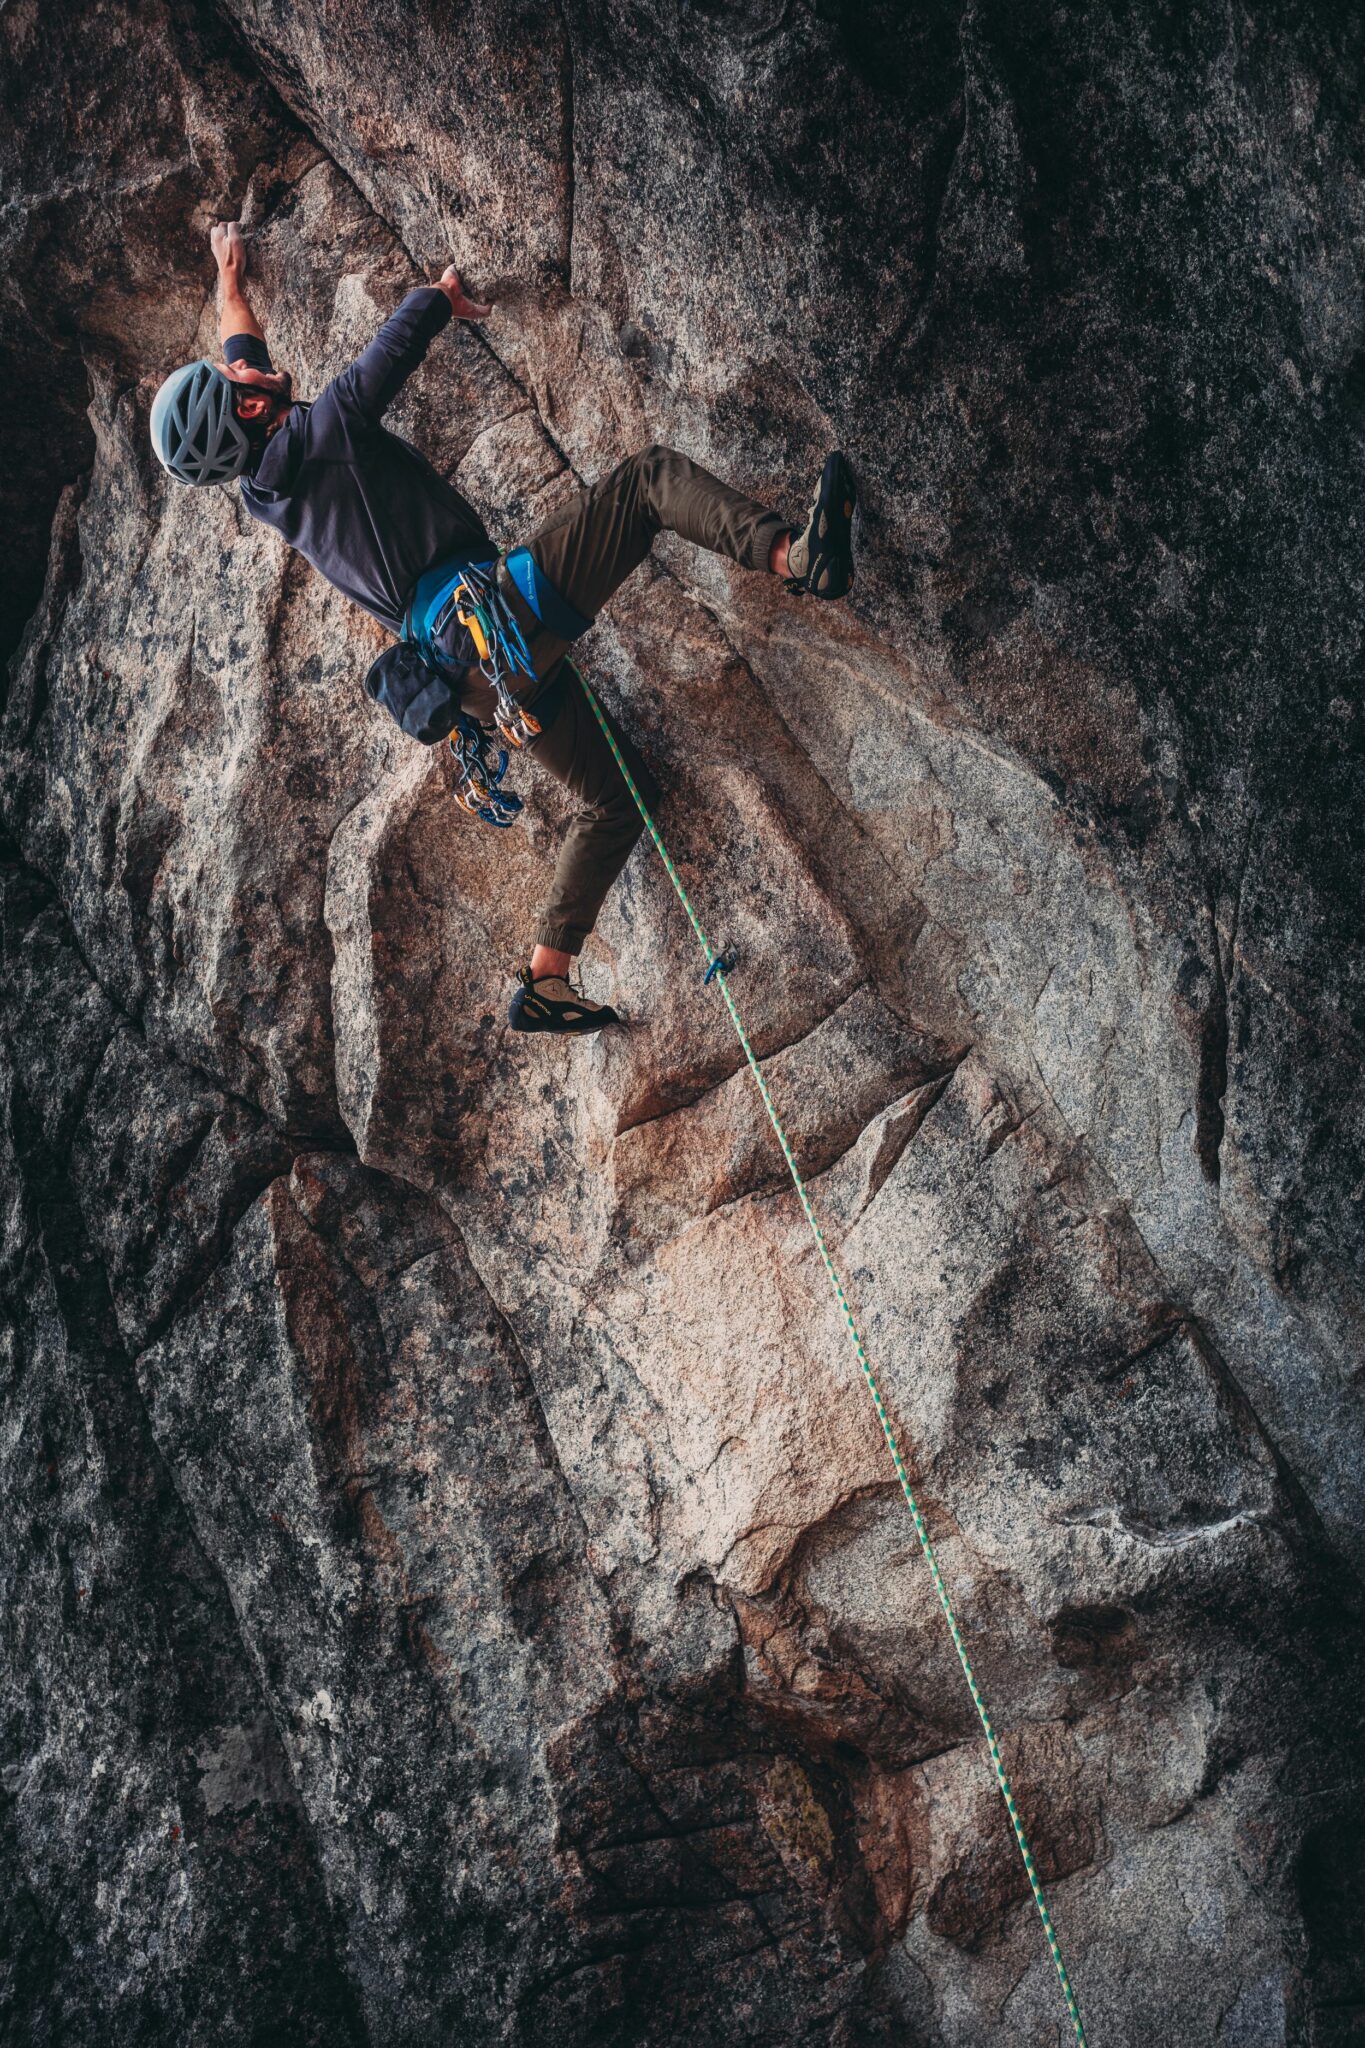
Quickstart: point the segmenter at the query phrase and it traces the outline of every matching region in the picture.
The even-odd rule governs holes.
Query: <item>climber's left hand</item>
[[[248,267],[247,246],[239,222],[232,221],[216,223],[211,232],[211,247],[221,276],[227,281],[240,285],[246,276]]]

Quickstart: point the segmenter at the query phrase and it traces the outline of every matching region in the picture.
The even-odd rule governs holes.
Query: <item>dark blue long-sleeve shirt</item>
[[[469,546],[487,545],[490,558],[496,551],[477,512],[412,445],[381,426],[383,414],[452,314],[447,296],[435,287],[411,291],[363,353],[310,403],[295,402],[242,483],[242,498],[252,515],[273,527],[330,581],[397,635],[401,630],[404,607],[419,576],[435,562]],[[244,334],[226,342],[224,359],[271,369],[265,343]]]

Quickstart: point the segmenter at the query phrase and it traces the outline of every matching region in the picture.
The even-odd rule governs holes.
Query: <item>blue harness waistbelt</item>
[[[494,581],[498,558],[460,556],[432,565],[417,582],[405,616],[403,638],[416,643],[432,666],[443,666],[435,638],[448,618],[451,600],[468,571],[479,581]],[[508,577],[540,625],[553,636],[571,643],[588,630],[592,623],[566,600],[540,568],[529,548],[521,547],[507,555],[504,564]]]
[[[579,613],[558,591],[541,569],[529,549],[524,547],[515,550],[505,558],[507,573],[537,619],[553,637],[572,642],[588,630],[593,622]]]

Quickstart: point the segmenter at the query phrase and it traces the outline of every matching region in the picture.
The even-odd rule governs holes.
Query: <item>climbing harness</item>
[[[536,680],[530,653],[512,609],[497,587],[497,559],[481,561],[460,560],[423,577],[404,621],[404,638],[413,641],[430,667],[440,675],[455,665],[441,652],[440,637],[453,615],[465,632],[480,671],[496,695],[495,725],[503,743],[495,755],[490,737],[474,717],[459,711],[447,741],[458,771],[452,793],[457,806],[468,815],[505,830],[522,810],[522,799],[501,787],[512,749],[518,750],[539,735],[542,725],[512,694],[517,680]]]
[[[511,552],[504,561],[507,574],[540,624],[555,637],[571,643],[589,630],[592,620],[569,604],[542,570],[529,548],[522,547]]]
[[[729,984],[730,960],[712,947],[650,811],[639,790],[597,697],[579,670],[570,662],[708,962],[705,982],[715,978],[792,1179],[873,1404],[974,1705],[984,1732],[995,1779],[1004,1801],[1079,2048],[1086,2048],[1086,2034],[1031,1850],[1004,1765],[995,1728],[972,1667],[965,1642],[875,1374],[826,1240]]]
[[[537,681],[530,653],[514,613],[496,584],[497,561],[463,563],[446,593],[436,601],[421,629],[420,644],[432,665],[439,665],[439,636],[453,614],[471,638],[481,673],[496,695],[496,726],[507,748],[519,749],[540,734],[541,723],[512,696],[513,685],[517,680]]]
[[[519,750],[540,735],[543,723],[513,694],[519,685],[538,682],[529,648],[513,607],[498,586],[499,559],[460,559],[437,565],[420,579],[404,619],[403,636],[438,677],[467,664],[454,662],[441,650],[440,639],[453,616],[466,635],[473,659],[496,697],[495,724],[503,745],[494,754],[491,738],[477,720],[458,711],[447,741],[458,768],[453,800],[466,814],[503,829],[513,824],[523,800],[501,787],[512,750]],[[505,559],[507,575],[538,621],[552,634],[567,641],[578,638],[592,623],[558,594],[527,548],[519,548]]]

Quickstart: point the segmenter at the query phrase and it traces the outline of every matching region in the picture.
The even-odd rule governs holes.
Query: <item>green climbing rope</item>
[[[725,966],[709,941],[670,854],[626,762],[614,732],[586,679],[575,667],[575,672],[706,957],[709,979],[715,979],[764,1104],[845,1323],[851,1343],[871,1398],[973,1701],[984,1732],[994,1774],[1009,1817],[1079,2048],[1087,2048],[1085,2031],[1033,1857],[1002,1758],[993,1723],[975,1675],[948,1590],[942,1576],[924,1517],[917,1502],[875,1374],[763,1072],[728,984]]]

